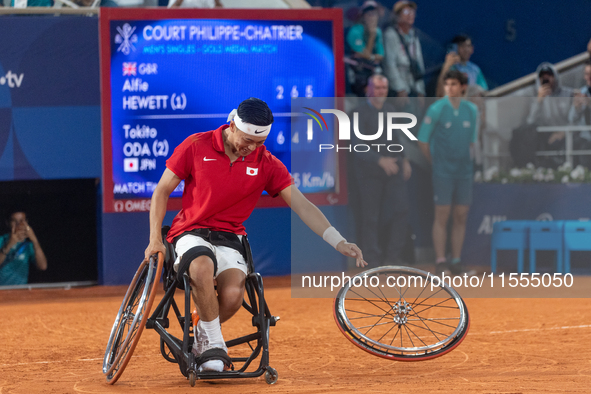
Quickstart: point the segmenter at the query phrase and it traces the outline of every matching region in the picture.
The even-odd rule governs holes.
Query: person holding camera
[[[425,70],[421,45],[414,28],[417,6],[414,1],[400,0],[393,5],[394,23],[384,31],[384,37],[385,55],[383,64],[385,73],[389,80],[390,96],[397,97],[425,97],[425,84],[423,78]]]
[[[474,52],[474,46],[471,37],[465,34],[461,34],[454,37],[450,45],[438,79],[437,90],[437,97],[444,97],[444,77],[449,70],[457,70],[466,74],[468,81],[468,86],[479,86],[482,91],[488,91],[488,86],[486,80],[479,66],[469,60]]]
[[[15,211],[8,216],[7,224],[10,232],[0,237],[0,286],[7,285],[20,285],[28,283],[29,267],[31,263],[35,263],[37,268],[43,271],[47,269],[47,260],[45,255],[33,230],[28,223],[25,212],[19,211]]]
[[[569,114],[569,123],[576,125],[587,126],[591,126],[591,60],[589,59],[584,63],[583,73],[583,77],[585,81],[585,85],[579,90],[575,92],[572,105]],[[579,133],[575,133],[574,143],[575,149],[587,150],[591,149],[591,131],[587,130]],[[581,155],[578,159],[578,163],[588,168],[591,168],[591,155]]]
[[[572,103],[573,89],[561,86],[558,73],[552,64],[547,62],[543,62],[538,67],[536,71],[536,98],[531,105],[527,121],[527,125],[544,126],[562,126],[568,124],[568,114]],[[565,132],[555,132],[546,137],[547,133],[538,136],[538,150],[555,151],[564,149],[564,144]],[[561,157],[558,161],[551,157],[550,159],[543,163],[538,163],[544,166],[551,167],[557,167],[563,159]]]

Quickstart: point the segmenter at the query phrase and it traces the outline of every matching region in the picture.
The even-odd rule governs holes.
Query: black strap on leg
[[[205,246],[198,246],[190,249],[184,253],[181,259],[178,270],[177,275],[178,280],[182,283],[182,277],[189,267],[192,261],[197,258],[204,255],[210,257],[213,262],[214,266],[214,278],[217,272],[217,260],[213,251],[209,248]]]
[[[204,363],[211,360],[220,360],[224,362],[225,366],[233,370],[233,364],[231,359],[228,355],[223,349],[219,348],[213,348],[208,350],[203,353],[196,359],[196,363],[198,367]]]

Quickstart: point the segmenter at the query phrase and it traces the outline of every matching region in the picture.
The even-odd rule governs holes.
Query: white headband
[[[247,134],[258,137],[266,137],[269,133],[271,129],[271,124],[267,126],[259,126],[244,122],[237,114],[237,109],[234,109],[229,115],[226,122],[234,121],[237,128]]]

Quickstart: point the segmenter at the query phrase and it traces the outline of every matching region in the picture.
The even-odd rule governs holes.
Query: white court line
[[[528,332],[535,331],[554,330],[570,329],[583,328],[590,328],[591,326],[591,325],[581,325],[577,326],[570,326],[554,327],[546,328],[526,329],[514,330],[498,331],[494,331],[487,333],[490,334],[514,333],[517,332]]]
[[[94,361],[103,360],[103,358],[95,358],[91,359],[87,359],[67,360],[45,361],[31,362],[26,363],[4,364],[0,364],[0,367],[23,366],[22,365],[43,364],[60,363],[64,363],[78,361]],[[132,356],[132,358],[137,358],[144,357],[146,356]]]

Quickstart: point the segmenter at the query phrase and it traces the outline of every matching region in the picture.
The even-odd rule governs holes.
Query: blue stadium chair
[[[530,224],[529,236],[530,258],[530,273],[536,272],[536,252],[541,250],[556,251],[556,273],[563,273],[563,237],[564,221],[532,221]]]
[[[493,231],[491,243],[491,271],[496,273],[497,265],[497,250],[517,250],[518,256],[517,269],[518,273],[522,273],[524,265],[524,254],[526,249],[528,249],[528,233],[530,221],[502,221],[493,224]]]
[[[570,273],[570,253],[572,250],[577,251],[591,251],[591,222],[587,221],[586,222],[580,221],[565,221],[564,226],[564,273]]]

